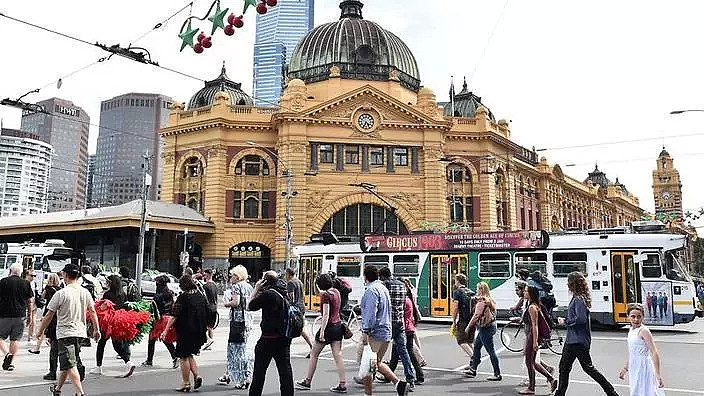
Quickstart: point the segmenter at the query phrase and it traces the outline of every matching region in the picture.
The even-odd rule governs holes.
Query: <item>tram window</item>
[[[6,267],[5,265],[6,257],[5,255],[0,255],[0,270],[5,269]]]
[[[414,276],[418,275],[419,265],[419,255],[395,255],[393,258],[394,268],[393,266],[394,275],[403,276]]]
[[[671,251],[666,253],[665,260],[665,272],[667,279],[678,281],[685,281],[687,280],[685,276],[686,272],[679,258]]]
[[[337,262],[337,276],[350,277],[359,277],[361,274],[361,270],[360,259],[355,256],[339,256]]]
[[[543,253],[521,253],[515,255],[515,269],[514,273],[517,274],[520,269],[527,269],[531,274],[536,271],[540,271],[542,275],[547,273],[547,254]]]
[[[587,274],[587,254],[583,252],[568,252],[564,253],[553,253],[553,276],[558,277],[567,277],[572,272],[576,271],[580,272],[586,276]]]
[[[389,256],[385,255],[369,255],[364,258],[365,265],[371,265],[377,268],[378,269],[380,269],[384,267],[388,267],[389,260]]]
[[[662,275],[662,270],[659,255],[657,254],[647,254],[647,258],[641,263],[643,276],[645,278],[660,278]]]
[[[510,271],[511,261],[509,253],[493,253],[489,254],[479,254],[479,276],[482,278],[506,278],[510,277]]]

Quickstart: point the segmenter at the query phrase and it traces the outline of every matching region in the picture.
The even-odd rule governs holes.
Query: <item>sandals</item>
[[[550,385],[551,385],[550,390],[551,390],[551,394],[554,393],[558,386],[558,380],[554,379],[553,380]]]
[[[179,388],[175,389],[176,392],[180,392],[184,393],[189,392],[191,391],[191,387],[190,383],[186,384],[181,384],[183,385]]]
[[[202,385],[203,382],[203,378],[199,376],[194,378],[194,385],[193,389],[195,390],[199,389]]]
[[[521,390],[517,393],[520,395],[535,395],[535,391],[527,388]]]
[[[237,390],[246,390],[249,388],[250,384],[249,382],[245,382],[238,384],[234,385],[234,387],[233,388]]]

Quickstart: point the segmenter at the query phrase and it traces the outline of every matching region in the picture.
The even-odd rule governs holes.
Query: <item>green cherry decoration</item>
[[[216,4],[216,8],[215,12],[212,16],[207,19],[213,23],[212,28],[211,35],[215,33],[218,28],[224,29],[225,25],[224,23],[224,19],[229,9],[228,7],[223,10],[220,9],[220,4],[218,1]]]
[[[195,36],[198,32],[199,30],[198,28],[194,29],[192,29],[191,23],[189,20],[187,28],[185,32],[179,34],[179,36],[182,41],[181,47],[180,51],[182,52],[185,47],[188,46],[193,47],[193,40]]]
[[[255,0],[243,0],[245,1],[244,6],[243,14],[245,14],[249,6],[255,6],[257,5],[257,1]]]

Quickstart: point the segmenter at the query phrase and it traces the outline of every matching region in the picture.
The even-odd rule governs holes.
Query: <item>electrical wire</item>
[[[682,134],[672,135],[666,135],[655,137],[632,139],[615,141],[595,143],[591,143],[576,145],[562,146],[558,146],[550,148],[544,148],[536,149],[536,152],[549,151],[554,151],[570,149],[593,147],[614,145],[658,140],[676,138],[680,138],[700,136],[704,136],[704,132],[699,132],[697,133]]]
[[[4,17],[11,20],[51,33],[82,43],[92,46],[95,46],[95,44],[74,36],[56,31],[49,28],[19,19],[0,12],[0,17]]]
[[[168,23],[174,17],[182,12],[189,7],[193,7],[193,0],[183,7],[169,16],[165,19],[159,22],[152,28],[146,32],[130,42],[132,44],[137,42],[141,40],[150,34],[159,29]]]
[[[479,58],[475,66],[469,76],[469,81],[472,82],[475,74],[484,59],[492,40],[497,29],[504,16],[509,0],[506,0],[499,16],[496,21],[484,47],[482,53]]]

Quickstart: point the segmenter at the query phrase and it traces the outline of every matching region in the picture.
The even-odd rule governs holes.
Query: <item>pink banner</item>
[[[392,236],[376,235],[365,236],[363,246],[365,251],[431,251],[464,250],[541,249],[548,247],[548,234],[543,231],[513,231],[507,232],[461,233],[396,235]]]

